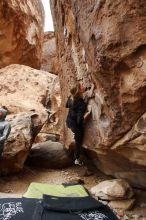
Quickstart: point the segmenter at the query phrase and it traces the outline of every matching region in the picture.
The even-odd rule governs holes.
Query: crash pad
[[[80,184],[70,185],[60,184],[62,185],[46,184],[38,183],[32,182],[34,183],[31,183],[26,192],[23,196],[23,197],[28,198],[32,198],[41,199],[43,196],[43,194],[55,196],[66,197],[84,197],[88,196],[88,194],[85,188],[81,185]]]

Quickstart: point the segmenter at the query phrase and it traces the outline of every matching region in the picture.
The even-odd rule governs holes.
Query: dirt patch
[[[105,179],[106,177],[99,172],[100,173],[97,172],[93,174],[93,170],[88,170],[87,167],[83,166],[82,167],[73,165],[75,166],[73,166],[62,170],[59,170],[36,168],[25,167],[23,171],[20,173],[16,175],[4,177],[1,177],[0,182],[0,191],[2,192],[9,193],[22,194],[26,191],[28,187],[31,182],[35,182],[53,184],[61,184],[67,182],[75,181],[78,180],[82,182],[84,182],[84,186],[88,189],[95,185],[100,181]]]

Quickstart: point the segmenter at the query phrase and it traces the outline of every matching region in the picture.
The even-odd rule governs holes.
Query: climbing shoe
[[[74,162],[75,166],[76,165],[82,166],[83,164],[83,162],[78,159],[77,158]]]

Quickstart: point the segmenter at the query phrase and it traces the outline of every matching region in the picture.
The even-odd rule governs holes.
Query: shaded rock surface
[[[58,74],[59,69],[59,65],[57,52],[56,45],[56,40],[54,32],[45,32],[44,34],[43,47],[42,56],[42,60],[41,69],[45,71],[47,71],[54,74]]]
[[[47,141],[48,136],[49,138],[48,134],[53,136],[56,137],[56,140],[60,139],[60,138],[62,135],[62,116],[61,99],[61,93],[59,79],[60,78],[56,77],[53,84],[51,91],[49,94],[47,104],[46,106],[48,114],[48,119],[44,124],[40,132],[37,137],[36,136],[35,142],[40,142],[41,138],[42,139]],[[46,138],[43,137],[47,136],[46,137]],[[46,134],[48,135],[45,135]]]
[[[44,16],[44,12],[41,0],[26,0],[22,1],[16,0],[11,0],[7,1],[5,0],[1,0],[0,3],[0,68],[4,67],[10,64],[17,63],[27,65],[39,69],[41,65],[41,60],[42,52],[41,54],[42,42],[43,32]]]
[[[69,88],[79,82],[88,88],[95,83],[94,96],[90,101],[92,108],[92,116],[86,126],[84,146],[92,152],[91,157],[94,153],[94,160],[99,169],[108,174],[113,175],[118,178],[124,178],[130,181],[134,185],[145,188],[146,184],[146,169],[145,158],[146,154],[145,135],[146,89],[146,40],[145,36],[146,30],[146,4],[145,0],[133,0],[129,2],[119,1],[107,1],[103,0],[97,1],[69,1],[59,0],[57,1],[51,0],[51,5],[56,35],[57,49],[61,66],[59,74],[62,91],[62,121],[63,127],[67,112],[65,108],[63,108],[69,94]],[[64,140],[67,147],[72,143],[72,137],[66,127],[64,132],[61,133],[65,136]]]
[[[0,173],[3,174],[15,173],[22,169],[25,161],[27,157],[29,151],[32,144],[33,136],[33,132],[32,128],[34,127],[33,121],[32,120],[33,114],[25,113],[19,113],[21,114],[14,115],[9,119],[12,129],[4,148],[3,156],[0,160]]]
[[[108,207],[109,206],[113,209],[119,209],[125,211],[132,209],[134,205],[135,201],[135,199],[129,199],[127,200],[122,200],[112,201],[108,203]]]
[[[62,144],[58,142],[46,141],[47,142],[37,143],[39,144],[34,144],[30,152],[30,154],[28,158],[27,163],[32,166],[36,166],[44,168],[56,168],[61,169],[67,167],[73,163],[72,158],[70,154],[65,150],[63,145]]]

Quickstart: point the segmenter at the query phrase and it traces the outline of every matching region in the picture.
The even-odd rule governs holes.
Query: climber
[[[83,94],[85,91],[85,89],[80,85],[79,85],[71,88],[70,93],[71,94],[68,99],[66,104],[66,108],[70,108],[69,109],[66,122],[68,128],[70,128],[74,134],[75,144],[75,164],[81,165],[83,164],[80,159],[80,148],[82,144],[84,132],[84,122],[88,117],[90,114],[91,113],[86,111],[87,107],[87,103],[83,98]]]
[[[7,110],[4,108],[0,108],[0,158],[1,158],[3,151],[5,142],[7,139],[10,133],[11,129],[11,127],[9,122],[5,120],[7,114]]]

